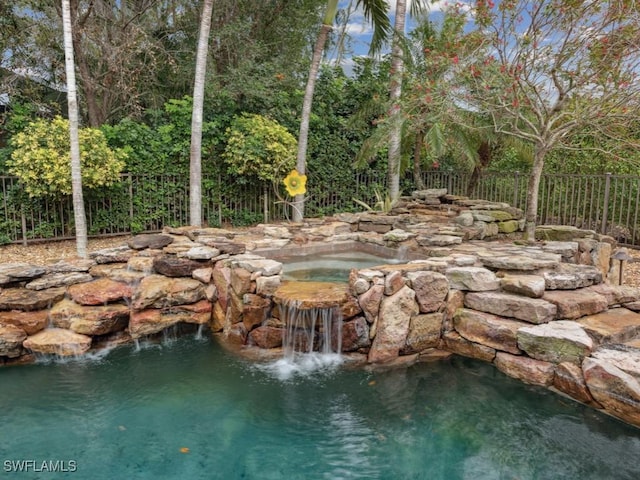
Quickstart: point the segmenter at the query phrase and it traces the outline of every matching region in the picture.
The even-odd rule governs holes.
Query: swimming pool
[[[310,365],[283,376],[276,363],[256,364],[226,352],[214,340],[186,337],[160,345],[122,346],[105,356],[51,365],[42,364],[0,369],[0,457],[6,478],[69,478],[69,474],[6,472],[7,460],[75,461],[77,478],[108,479],[182,478],[187,479],[540,479],[636,479],[640,449],[640,430],[543,389],[523,384],[500,373],[493,366],[455,356],[447,361],[414,365],[410,368],[374,373],[345,367],[337,362]]]

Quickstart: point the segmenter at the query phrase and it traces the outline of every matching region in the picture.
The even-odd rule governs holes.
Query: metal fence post
[[[605,175],[605,182],[604,201],[602,218],[601,225],[601,233],[606,234],[607,225],[608,219],[608,208],[610,193],[611,177],[611,173],[607,172]]]
[[[518,206],[519,190],[519,171],[514,172],[514,188],[513,201],[512,206],[515,208],[519,208]]]

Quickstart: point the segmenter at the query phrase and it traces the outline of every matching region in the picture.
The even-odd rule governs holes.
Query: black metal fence
[[[625,245],[640,246],[640,176],[600,175],[544,175],[540,186],[538,224],[565,224],[609,234]],[[124,174],[118,185],[85,193],[85,203],[89,235],[100,236],[158,231],[167,225],[178,226],[188,224],[189,196],[188,178],[164,175],[153,176]],[[74,237],[73,213],[70,199],[31,199],[25,195],[15,177],[0,176],[0,243]],[[203,178],[203,219],[209,226],[228,225],[238,226],[287,219],[291,208],[282,197],[275,194],[273,186],[238,182],[218,176]],[[363,210],[354,198],[374,206],[385,187],[386,180],[384,174],[346,173],[340,185],[333,179],[309,176],[306,216],[321,216],[343,211]],[[508,203],[522,209],[526,209],[527,174],[484,173],[468,193],[469,175],[436,171],[424,172],[424,181],[427,188],[445,188],[452,194]],[[407,177],[401,182],[406,194],[414,188],[411,178]]]

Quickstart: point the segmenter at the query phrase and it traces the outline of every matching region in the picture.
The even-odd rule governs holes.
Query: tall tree
[[[81,164],[78,125],[78,107],[76,85],[72,27],[71,16],[70,0],[62,0],[63,30],[64,38],[65,65],[69,119],[70,149],[73,205],[74,213],[77,253],[80,258],[87,258],[87,230],[82,187]]]
[[[487,35],[486,54],[473,62],[460,64],[455,76],[468,82],[461,92],[460,101],[490,115],[496,132],[515,137],[532,145],[533,163],[528,185],[526,215],[526,238],[533,241],[535,233],[540,180],[547,153],[570,146],[575,135],[587,131],[592,135],[616,140],[612,142],[600,142],[596,148],[629,142],[631,136],[628,127],[640,118],[640,80],[640,7],[635,0],[545,0],[534,2],[523,0],[503,0],[497,8],[492,2],[478,0],[475,20]]]
[[[333,27],[338,8],[338,0],[327,0],[324,18],[315,42],[303,102],[298,141],[298,147],[296,168],[300,174],[306,174],[306,162],[309,127],[315,84],[328,36]],[[379,50],[390,30],[390,22],[387,15],[388,9],[388,4],[386,0],[357,0],[356,8],[362,6],[365,18],[373,23],[374,29],[370,47],[371,52]],[[296,195],[293,205],[293,221],[300,222],[304,217],[304,195]]]
[[[193,109],[191,129],[190,168],[190,225],[202,227],[202,211],[201,176],[202,136],[204,101],[204,92],[210,28],[213,6],[213,0],[204,0],[200,26],[199,38],[197,48],[193,100]]]

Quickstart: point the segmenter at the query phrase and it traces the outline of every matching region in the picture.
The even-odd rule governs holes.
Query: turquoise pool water
[[[214,341],[186,337],[167,345],[142,348],[122,347],[101,358],[71,362],[0,369],[0,478],[183,479],[637,479],[640,454],[640,431],[545,390],[520,384],[489,366],[462,358],[381,373],[347,369],[336,362],[325,365],[312,361],[296,370],[279,364],[257,366],[223,351]],[[76,473],[18,473],[7,470],[7,463],[21,460],[74,462]]]
[[[351,268],[362,269],[382,265],[400,263],[398,259],[392,259],[363,252],[354,251],[352,252],[342,252],[283,257],[278,260],[283,262],[283,276],[284,280],[307,281],[347,282]]]

